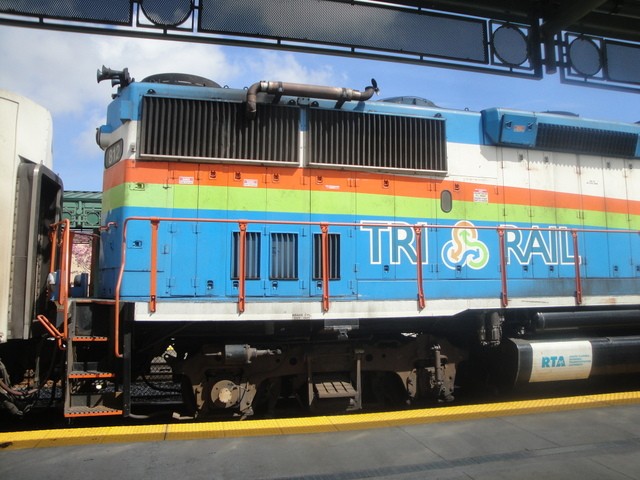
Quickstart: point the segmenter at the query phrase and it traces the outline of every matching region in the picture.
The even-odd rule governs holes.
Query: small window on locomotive
[[[329,280],[340,280],[340,234],[329,233],[328,236],[328,276]],[[322,234],[314,234],[313,239],[313,279],[318,280],[322,279]]]
[[[298,233],[271,233],[271,252],[270,275],[270,279],[275,280],[298,280]]]
[[[450,191],[448,190],[443,190],[440,195],[441,209],[444,213],[448,213],[451,212],[452,208],[452,195]]]
[[[260,232],[246,232],[245,249],[245,278],[248,280],[260,279]],[[240,257],[239,258],[240,244],[240,232],[233,232],[232,236],[231,279],[238,279],[239,275]]]

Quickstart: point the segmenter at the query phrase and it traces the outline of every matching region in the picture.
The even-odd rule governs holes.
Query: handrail
[[[578,244],[577,231],[572,228],[571,233],[573,241],[574,255],[575,281],[576,290],[575,291],[575,296],[577,305],[582,304],[582,288],[580,272],[580,258],[578,252]]]
[[[55,325],[51,323],[45,315],[37,315],[36,318],[49,333],[56,341],[57,345],[60,350],[65,350],[64,339],[65,341],[64,334],[57,329]]]
[[[418,305],[420,310],[424,309],[426,305],[423,282],[423,274],[422,265],[423,261],[422,242],[422,229],[424,226],[417,225],[413,227],[416,235],[416,259],[417,271]]]
[[[329,240],[328,233],[329,225],[326,223],[321,223],[321,247],[322,273],[321,271],[323,290],[322,299],[323,311],[328,313],[329,309]]]
[[[238,309],[239,313],[243,313],[245,309],[245,297],[246,293],[245,289],[246,285],[246,237],[247,223],[242,221],[239,224],[239,261],[238,270],[239,285],[238,292]]]
[[[500,263],[501,285],[501,306],[504,308],[508,306],[508,298],[507,275],[507,262],[505,242],[504,233],[504,228],[500,227],[497,230],[499,241]]]
[[[421,311],[426,305],[426,296],[424,291],[422,237],[424,228],[453,230],[468,228],[468,225],[445,225],[420,223],[413,225],[384,222],[368,222],[364,224],[356,222],[324,222],[234,219],[212,219],[177,217],[155,217],[133,216],[125,219],[123,227],[120,268],[115,291],[115,357],[122,357],[118,340],[120,324],[120,296],[126,261],[127,230],[130,222],[139,221],[151,222],[151,242],[150,291],[149,308],[151,313],[155,313],[157,306],[157,247],[159,226],[161,222],[177,222],[237,224],[239,229],[238,261],[238,311],[241,315],[245,311],[246,301],[246,233],[249,225],[290,225],[319,227],[321,231],[322,267],[322,310],[326,313],[330,309],[329,276],[329,227],[360,227],[364,225],[368,227],[399,228],[413,227],[416,237],[416,272],[417,306]],[[589,228],[559,229],[555,227],[517,227],[508,225],[490,226],[481,226],[473,225],[473,229],[495,231],[498,236],[500,255],[500,280],[501,290],[500,295],[502,308],[509,307],[507,270],[508,260],[504,235],[509,231],[568,231],[573,237],[575,280],[575,298],[578,305],[583,302],[580,266],[580,257],[578,253],[578,233],[640,234],[639,230],[618,230]]]
[[[73,233],[70,228],[70,223],[69,219],[64,219],[50,225],[52,249],[50,267],[50,274],[55,273],[56,269],[59,270],[59,287],[57,303],[62,307],[63,315],[63,329],[60,333],[58,329],[45,318],[46,321],[55,328],[55,332],[49,331],[47,323],[38,318],[43,325],[58,341],[59,348],[63,348],[61,343],[69,338],[68,327],[68,311],[69,307],[68,303],[70,282],[71,258],[71,246]],[[59,263],[59,268],[55,268],[58,266],[58,248],[61,248]],[[59,230],[62,230],[62,239],[58,234]],[[62,335],[61,339],[58,334]]]
[[[159,220],[151,220],[151,262],[150,269],[153,273],[150,277],[150,310],[152,313],[156,311],[157,285],[157,250],[158,238]]]

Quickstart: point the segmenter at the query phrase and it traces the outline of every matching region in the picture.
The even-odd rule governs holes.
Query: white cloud
[[[347,79],[346,73],[337,73],[329,62],[318,61],[311,66],[301,64],[292,53],[282,53],[273,51],[255,50],[253,55],[245,57],[243,64],[247,79],[244,86],[248,86],[258,81],[264,80],[271,81],[280,81],[321,85],[341,86]]]
[[[108,81],[96,85],[96,70],[104,65],[117,70],[128,67],[131,75],[138,80],[153,74],[167,72],[181,72],[203,76],[224,85],[244,87],[262,79],[333,85],[345,80],[345,75],[336,73],[330,64],[330,57],[305,57],[314,59],[313,66],[303,65],[293,54],[253,49],[225,48],[215,45],[173,41],[158,41],[120,37],[6,27],[0,30],[0,56],[3,60],[3,67],[0,71],[0,86],[29,97],[51,110],[53,114],[83,113],[87,106],[96,103],[105,105],[112,89]]]
[[[223,71],[225,77],[235,77],[239,71],[227,58],[220,47],[212,45],[195,45],[184,42],[157,41],[15,28],[3,28],[0,32],[0,55],[3,59],[3,67],[0,73],[0,86],[29,97],[51,110],[53,114],[70,113],[82,114],[87,105],[94,103],[104,104],[108,99],[111,89],[109,82],[96,85],[96,70],[103,64],[115,69],[129,67],[132,75],[139,78],[168,70],[187,72],[209,77]]]
[[[95,144],[95,128],[102,124],[106,116],[106,108],[114,91],[109,82],[96,83],[96,70],[104,65],[117,70],[128,67],[131,75],[139,81],[152,74],[168,72],[190,73],[212,79],[222,85],[241,88],[263,79],[316,84],[340,85],[347,75],[334,71],[330,57],[291,54],[265,50],[222,47],[214,45],[172,41],[157,41],[113,36],[84,34],[9,27],[3,27],[0,31],[0,57],[2,61],[0,72],[0,87],[28,97],[52,111],[54,124],[54,162],[56,171],[63,177],[67,189],[99,189],[101,184],[102,153]]]

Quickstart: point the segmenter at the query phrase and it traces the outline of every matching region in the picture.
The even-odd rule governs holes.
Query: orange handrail
[[[65,340],[63,333],[58,330],[55,325],[50,322],[46,316],[42,315],[37,315],[36,318],[56,341],[57,345],[60,350],[65,350],[64,340]]]
[[[321,225],[321,244],[322,266],[321,270],[323,290],[322,299],[323,311],[328,312],[330,307],[329,298],[329,247],[328,232],[329,226],[326,222]]]
[[[238,256],[239,254],[238,277],[239,281],[238,294],[238,309],[239,313],[243,313],[245,309],[245,297],[246,293],[245,289],[246,285],[246,235],[247,223],[242,220],[239,224],[239,248]]]
[[[576,303],[578,305],[582,304],[582,287],[580,271],[580,257],[578,251],[578,243],[577,232],[574,228],[571,232],[572,238],[573,239],[575,275],[575,283],[576,289],[575,293]]]
[[[160,222],[178,222],[238,224],[239,228],[238,313],[244,313],[246,303],[246,231],[249,224],[277,225],[319,226],[322,233],[322,308],[324,312],[329,311],[330,304],[329,281],[329,244],[328,231],[329,227],[361,227],[363,223],[351,222],[322,222],[232,219],[213,219],[174,217],[153,217],[135,216],[126,218],[123,225],[122,250],[120,268],[115,291],[115,357],[122,357],[118,341],[120,317],[120,296],[126,261],[126,239],[128,223],[135,221],[150,221],[152,239],[150,293],[150,311],[155,313],[157,300],[157,236]],[[500,254],[501,290],[500,295],[502,308],[506,308],[509,302],[507,268],[508,261],[505,242],[505,232],[510,231],[558,231],[558,227],[518,227],[506,225],[498,226],[473,226],[477,230],[494,230],[498,235]],[[427,226],[423,223],[412,225],[383,222],[367,222],[366,226],[375,226],[387,228],[403,228],[412,227],[416,235],[417,270],[416,277],[418,307],[421,311],[426,305],[422,264],[423,255],[422,246],[423,229]],[[575,297],[578,304],[582,304],[582,291],[577,232],[628,234],[640,234],[639,230],[617,230],[586,228],[570,229],[573,240],[576,290]],[[429,228],[451,230],[468,228],[468,226],[431,224]]]
[[[504,308],[508,306],[508,298],[507,275],[507,263],[505,243],[504,232],[504,228],[500,226],[497,230],[499,241],[500,263],[501,285],[501,306]]]
[[[150,304],[149,308],[152,313],[156,311],[157,285],[157,250],[158,236],[159,220],[151,220],[151,263],[150,268],[151,272],[150,279]]]
[[[418,305],[420,310],[424,309],[426,305],[425,294],[424,295],[423,275],[422,264],[423,260],[422,243],[422,230],[423,226],[419,225],[414,225],[414,229],[416,237],[415,244],[416,242],[416,257],[417,271]]]
[[[61,333],[46,317],[42,316],[46,322],[39,318],[41,316],[36,317],[57,340],[59,348],[64,348],[62,342],[68,340],[68,311],[69,307],[68,303],[70,280],[71,258],[71,245],[73,233],[70,228],[70,222],[68,218],[55,223],[50,226],[51,234],[52,249],[50,267],[50,273],[54,273],[59,269],[59,289],[57,303],[62,308],[63,314],[63,330]],[[56,329],[54,333],[49,329],[47,323]],[[62,238],[59,238],[58,232],[62,229]],[[61,250],[58,263],[58,248],[62,249]],[[57,336],[58,332],[62,337]]]

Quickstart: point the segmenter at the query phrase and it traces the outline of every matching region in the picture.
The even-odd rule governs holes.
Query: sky
[[[478,111],[492,106],[534,111],[570,111],[587,118],[626,122],[640,121],[640,93],[620,92],[562,84],[558,75],[547,76],[542,80],[521,79],[441,68],[330,56],[158,40],[147,40],[0,26],[0,87],[30,98],[50,110],[53,116],[54,142],[53,149],[54,169],[63,179],[66,190],[100,191],[102,186],[103,153],[95,143],[95,129],[105,122],[107,107],[114,91],[109,82],[96,83],[96,70],[103,65],[118,70],[127,67],[134,78],[141,79],[154,73],[179,72],[200,75],[233,88],[243,88],[261,80],[269,80],[346,87],[362,90],[375,77],[380,89],[379,99],[403,95],[423,97],[442,107]]]

